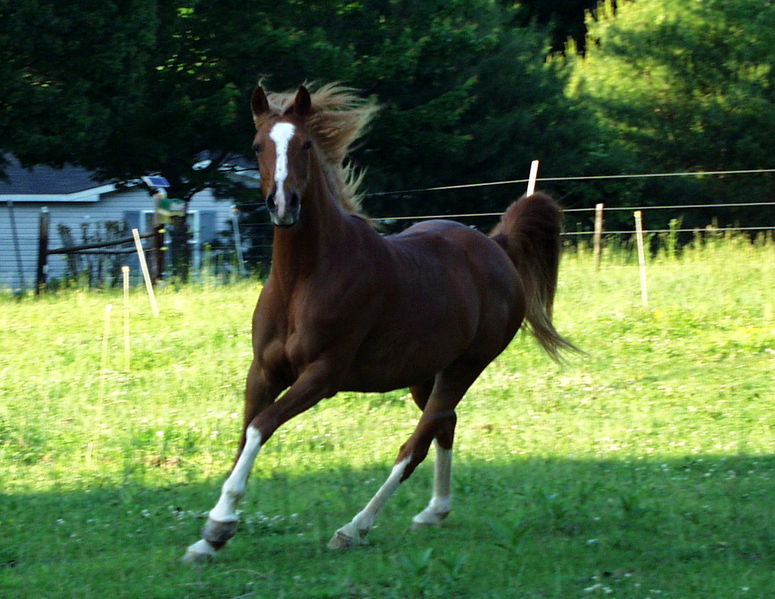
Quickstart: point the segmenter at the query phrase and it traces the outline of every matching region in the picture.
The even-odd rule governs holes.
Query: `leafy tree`
[[[752,169],[772,167],[772,140],[775,136],[775,4],[756,0],[686,2],[677,3],[666,0],[642,0],[620,4],[615,15],[609,3],[600,11],[598,20],[587,20],[590,36],[585,58],[572,57],[575,69],[569,96],[585,103],[593,112],[605,135],[604,145],[598,149],[599,163],[613,162],[646,172]],[[771,196],[773,177],[759,175],[750,177],[661,180],[637,185],[643,203],[663,202],[763,200]],[[729,217],[754,222],[762,213],[738,211]],[[685,223],[694,217],[685,215]]]
[[[513,27],[514,11],[484,0],[456,0],[444,3],[402,1],[364,3],[341,16],[341,21],[326,21],[327,32],[355,52],[350,81],[376,96],[384,107],[357,158],[359,162],[369,166],[367,182],[371,190],[382,191],[526,177],[531,158],[544,158],[543,174],[581,170],[586,136],[583,115],[563,96],[564,79],[557,65],[545,62],[548,46],[544,34],[530,27]],[[472,191],[395,195],[367,199],[367,210],[376,215],[499,210],[523,189],[493,187]]]
[[[42,163],[58,165],[75,160],[93,148],[103,148],[111,130],[115,115],[127,105],[138,101],[142,95],[144,78],[155,32],[160,24],[155,11],[155,2],[148,0],[132,0],[120,3],[86,1],[77,3],[51,3],[23,0],[1,0],[0,5],[0,79],[2,86],[0,97],[0,150],[12,152],[27,166]]]
[[[363,146],[356,152],[355,160],[368,168],[368,188],[380,190],[520,177],[533,157],[548,158],[543,172],[580,170],[582,164],[580,115],[562,95],[564,83],[556,65],[544,62],[548,47],[545,36],[534,28],[513,28],[514,11],[490,0],[450,0],[446,2],[386,0],[324,2],[251,0],[87,1],[76,4],[21,0],[0,5],[0,69],[7,91],[0,100],[0,149],[17,155],[27,164],[72,162],[95,170],[106,180],[130,180],[157,171],[172,182],[171,196],[187,200],[204,187],[213,187],[225,196],[247,196],[221,168],[241,156],[252,160],[248,95],[261,74],[272,89],[285,89],[306,81],[343,81],[377,98],[383,108]],[[509,190],[420,198],[427,211],[499,208],[519,191]],[[417,197],[370,199],[367,208],[375,214],[420,210]],[[205,152],[212,163],[203,170],[191,169]]]
[[[547,28],[550,34],[552,50],[558,52],[564,51],[568,38],[573,40],[577,50],[583,53],[586,43],[586,31],[585,16],[588,12],[592,17],[598,4],[598,0],[556,0],[552,2],[547,2],[543,0],[519,0],[516,22],[522,28],[534,22],[543,28]],[[506,0],[506,4],[514,4],[511,0]],[[615,7],[615,1],[611,5]]]

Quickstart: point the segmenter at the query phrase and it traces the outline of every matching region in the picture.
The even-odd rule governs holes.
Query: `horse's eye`
[[[302,147],[304,150],[308,150],[312,147],[312,143],[311,140],[306,140],[302,146]]]
[[[256,143],[252,146],[253,151],[258,154],[259,153],[261,152],[262,148],[260,144]]]

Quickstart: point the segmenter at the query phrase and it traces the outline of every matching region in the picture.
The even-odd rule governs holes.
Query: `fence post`
[[[634,214],[636,230],[636,237],[640,272],[641,294],[642,304],[644,308],[648,308],[648,297],[646,273],[645,255],[643,234],[642,217],[642,211],[635,211]]]
[[[48,253],[49,231],[50,215],[47,207],[43,207],[40,212],[39,219],[39,233],[38,256],[36,274],[36,282],[35,295],[40,295],[42,288],[46,285],[47,271],[47,259]]]
[[[596,270],[600,270],[602,247],[601,247],[603,224],[603,211],[604,203],[597,203],[595,207],[594,236],[594,261]]]
[[[536,184],[539,162],[538,160],[532,160],[531,165],[526,194],[528,197],[534,193]]]
[[[155,296],[151,279],[149,274],[144,251],[139,235],[139,231],[135,227],[132,232],[140,264],[146,287],[147,292],[153,315],[157,318],[159,315],[159,311]]]
[[[130,266],[122,266],[123,292],[123,306],[124,318],[123,322],[124,350],[124,368],[125,372],[130,372],[131,359],[130,354],[131,350],[130,335],[130,322],[129,299],[129,282]]]
[[[240,276],[245,276],[246,272],[242,247],[241,235],[240,234],[238,217],[239,213],[239,209],[235,206],[233,206],[232,213],[232,223],[234,239],[239,271]]]

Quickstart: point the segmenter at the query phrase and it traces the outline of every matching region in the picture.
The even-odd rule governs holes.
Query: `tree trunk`
[[[182,282],[189,282],[190,267],[189,234],[186,214],[182,216],[172,216],[170,226],[171,252],[171,260],[172,274]]]

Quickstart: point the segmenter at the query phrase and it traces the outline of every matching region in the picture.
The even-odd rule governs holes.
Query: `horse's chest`
[[[284,326],[265,344],[267,360],[272,365],[281,366],[284,361],[295,368],[316,360],[320,355],[343,343],[352,332],[345,317],[333,307],[324,309],[319,305],[313,308],[298,305],[290,306],[285,318]]]

